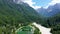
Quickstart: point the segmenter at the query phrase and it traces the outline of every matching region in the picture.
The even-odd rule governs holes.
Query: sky
[[[54,5],[57,3],[60,3],[60,0],[21,0],[24,2],[30,5],[32,8],[37,9],[42,7],[47,8],[49,7],[47,6]]]

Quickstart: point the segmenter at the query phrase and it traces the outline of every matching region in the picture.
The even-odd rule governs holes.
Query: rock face
[[[60,3],[58,3],[53,6],[49,6],[46,10],[45,8],[41,8],[37,10],[39,14],[45,16],[45,17],[49,17],[54,15],[58,13],[60,13]]]

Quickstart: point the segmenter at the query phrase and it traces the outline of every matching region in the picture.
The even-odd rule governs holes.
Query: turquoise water
[[[32,32],[24,31],[21,31],[17,32],[17,34],[34,34]]]
[[[33,31],[32,27],[28,26],[25,26],[21,28],[17,31],[17,34],[33,34],[33,33],[32,29]]]

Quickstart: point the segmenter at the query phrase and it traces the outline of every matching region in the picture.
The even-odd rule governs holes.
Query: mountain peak
[[[40,8],[37,10],[39,14],[45,17],[48,17],[46,16],[50,17],[55,15],[59,13],[60,13],[60,3],[58,3],[52,6],[50,6],[46,9],[44,8]]]

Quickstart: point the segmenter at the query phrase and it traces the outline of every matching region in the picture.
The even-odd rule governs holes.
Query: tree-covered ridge
[[[54,16],[50,18],[50,21],[51,23],[50,22],[52,30],[51,31],[52,34],[59,34],[60,32],[60,13],[59,13]]]
[[[60,13],[48,18],[46,18],[40,17],[42,16],[38,14],[35,10],[25,3],[19,4],[14,3],[12,0],[0,0],[0,34],[2,34],[3,31],[4,34],[15,34],[15,30],[16,30],[22,26],[25,26],[31,24],[32,22],[36,22],[46,27],[52,28],[51,32],[54,34],[60,34]],[[36,34],[38,30],[35,30],[35,34]],[[56,9],[56,11],[57,11],[57,10]],[[59,10],[58,9],[58,11],[59,11]],[[12,33],[12,32],[13,32],[14,33]]]
[[[40,18],[37,12],[32,8],[28,5],[26,5],[26,3],[21,4],[17,4],[15,3],[11,0],[0,0],[0,24],[1,34],[3,32],[5,34],[11,34],[11,33],[13,29],[13,32],[15,32],[15,30],[19,28],[20,27],[19,25],[20,23],[22,27],[23,26],[30,24],[29,23],[35,22],[33,21],[37,22]],[[14,33],[12,33],[14,34],[16,33]],[[7,30],[8,30],[8,31],[7,32]]]
[[[0,0],[0,17],[1,17],[1,20],[6,20],[7,23],[7,25],[9,22],[7,22],[7,20],[11,22],[11,20],[13,20],[13,21],[17,21],[18,23],[24,23],[24,22],[32,22],[32,21],[35,21],[36,19],[39,19],[35,17],[38,17],[38,15],[37,12],[32,8],[28,6],[22,4],[15,4],[15,3],[12,3],[5,0]],[[10,20],[10,19],[12,19]],[[5,23],[6,24],[6,23]]]
[[[60,34],[60,13],[57,14],[51,17],[43,19],[41,24],[46,27],[52,28],[51,29],[51,33],[54,34]]]

